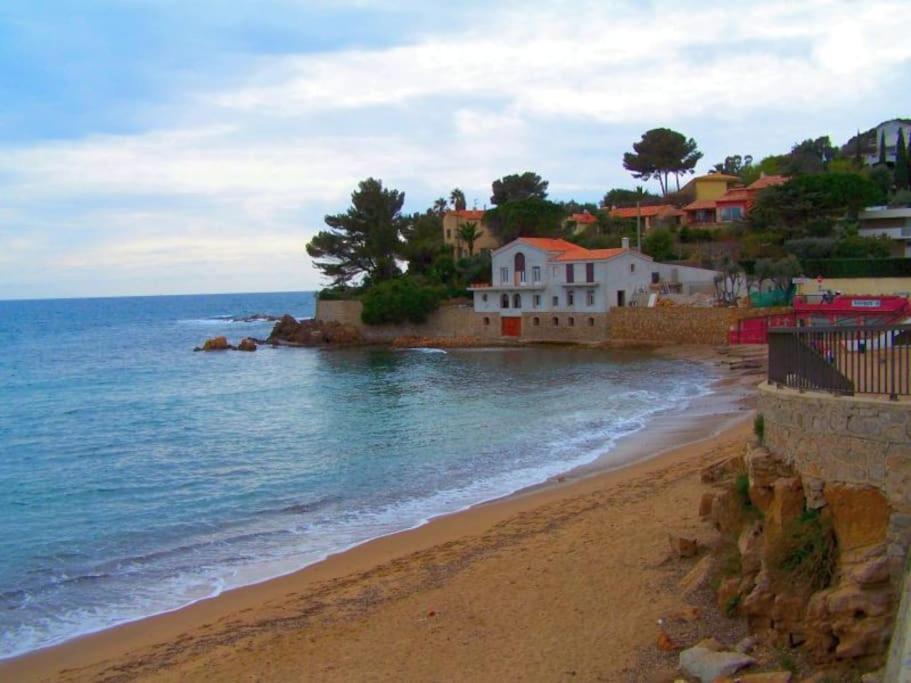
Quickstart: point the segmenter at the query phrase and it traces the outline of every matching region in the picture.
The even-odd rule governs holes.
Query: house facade
[[[500,324],[502,336],[554,338],[559,328],[587,328],[593,337],[606,331],[608,313],[612,308],[627,306],[635,296],[663,283],[685,293],[713,290],[716,271],[659,263],[624,244],[622,248],[589,250],[561,239],[519,238],[492,253],[492,284],[472,287],[475,313],[484,316],[485,325]]]
[[[459,227],[465,224],[474,224],[481,234],[479,238],[474,242],[473,253],[477,254],[483,251],[492,251],[500,247],[501,243],[495,236],[484,221],[484,210],[456,210],[446,212],[443,216],[443,235],[444,243],[451,247],[455,258],[460,258],[469,255],[469,246],[460,236]]]
[[[859,235],[870,237],[886,236],[893,240],[893,248],[892,255],[898,257],[911,257],[911,208],[868,207],[864,210],[858,213]]]
[[[684,216],[684,212],[669,204],[635,207],[623,207],[611,208],[609,214],[612,218],[632,220],[639,219],[642,230],[646,232],[658,226],[671,226],[680,225]]]

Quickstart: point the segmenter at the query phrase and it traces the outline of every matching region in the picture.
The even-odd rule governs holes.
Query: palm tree
[[[448,207],[447,201],[443,196],[434,201],[433,206],[433,210],[437,213],[442,216],[446,211]]]
[[[464,192],[458,188],[452,190],[450,196],[450,200],[453,206],[456,211],[464,211],[466,208],[466,200]]]
[[[474,246],[475,242],[482,236],[483,232],[477,228],[477,223],[471,222],[467,222],[459,225],[457,232],[459,238],[467,244],[469,257],[473,257]]]

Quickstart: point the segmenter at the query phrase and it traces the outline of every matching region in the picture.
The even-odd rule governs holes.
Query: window
[[[538,317],[534,317],[532,323],[533,321],[533,326],[540,326],[540,318]]]
[[[595,302],[595,294],[594,290],[588,290],[587,293],[587,305],[590,306],[594,306]]]
[[[556,278],[558,274],[558,268],[557,266],[553,266],[552,269],[552,274],[553,278]]]
[[[514,269],[518,283],[523,283],[526,281],[525,262],[525,258],[523,253],[519,252],[514,256]]]
[[[635,271],[635,263],[630,263],[630,273],[634,273]]]
[[[574,283],[574,264],[570,263],[566,265],[566,283]]]
[[[509,271],[508,267],[501,267],[500,270],[501,279],[501,283],[509,283]]]
[[[446,237],[447,239],[451,239],[452,237],[452,233],[451,229],[447,229],[446,232]]]
[[[533,307],[535,308],[539,308],[541,304],[541,296],[537,294],[533,296]]]
[[[552,318],[552,325],[556,327],[557,326],[559,326],[559,318],[555,316],[555,317]]]
[[[594,263],[586,263],[586,282],[595,282],[594,273]]]
[[[593,317],[589,317],[587,320],[588,324],[589,327],[593,327],[595,323],[595,321]]]
[[[484,326],[489,326],[490,324],[490,318],[488,317],[484,317],[483,322]]]
[[[573,317],[569,317],[568,320],[568,325],[571,327],[575,326],[574,325],[574,319]]]
[[[572,307],[574,304],[574,292],[571,290],[567,292],[567,306]]]
[[[488,300],[488,296],[485,292],[485,294],[482,294],[482,301],[486,303]]]
[[[509,308],[509,295],[505,293],[501,295],[501,308],[505,308],[503,309]]]
[[[532,266],[532,276],[533,282],[541,282],[541,266]]]
[[[720,220],[724,222],[740,221],[743,217],[743,209],[739,206],[731,206],[729,207],[723,207],[720,212]]]
[[[517,308],[521,308],[521,296],[519,293],[515,293],[513,297],[513,307],[519,309]]]
[[[558,307],[559,305],[559,300],[558,296],[553,296],[552,299],[552,306],[554,307]]]

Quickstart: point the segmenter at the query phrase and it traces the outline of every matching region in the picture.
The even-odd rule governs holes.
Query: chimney
[[[628,237],[622,237],[621,240],[621,245],[622,249],[628,250],[630,248],[629,239]]]

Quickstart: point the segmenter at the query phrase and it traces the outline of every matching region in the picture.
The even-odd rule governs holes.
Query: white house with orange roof
[[[606,315],[611,308],[626,306],[637,293],[648,292],[651,285],[668,282],[684,293],[713,290],[716,271],[659,263],[629,246],[625,239],[622,248],[589,250],[562,239],[522,237],[492,252],[492,277],[490,285],[472,287],[475,313],[497,315],[503,336],[530,336],[530,328],[582,327],[599,328],[606,325]],[[486,325],[496,320],[492,315],[483,317]]]

